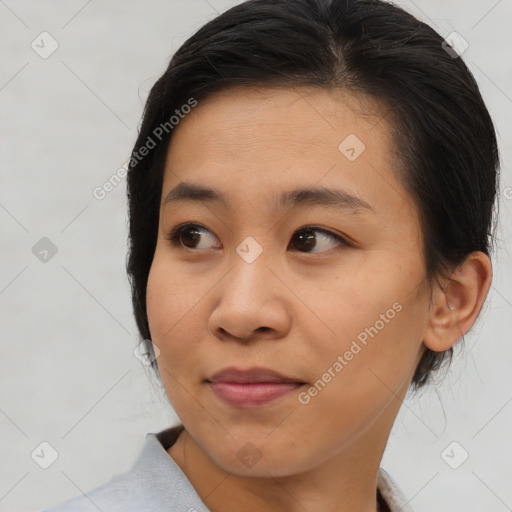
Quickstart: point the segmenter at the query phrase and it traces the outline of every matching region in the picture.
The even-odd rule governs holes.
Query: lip
[[[216,373],[211,377],[207,379],[210,382],[226,382],[243,384],[248,383],[305,383],[298,379],[286,376],[270,369],[259,367],[254,367],[244,370],[233,367],[228,367]]]
[[[295,378],[286,376],[269,369],[256,367],[243,370],[232,367],[221,370],[216,373],[206,381],[216,396],[225,402],[232,406],[242,408],[253,408],[263,406],[299,388],[306,383]]]

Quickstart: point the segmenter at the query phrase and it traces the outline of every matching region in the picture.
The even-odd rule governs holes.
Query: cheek
[[[165,391],[174,409],[179,412],[180,416],[189,414],[193,417],[201,411],[194,411],[194,405],[199,401],[193,399],[199,392],[200,373],[201,363],[201,351],[198,351],[194,340],[200,340],[204,322],[200,319],[202,290],[197,287],[198,283],[161,257],[156,254],[148,278],[146,301],[149,327],[152,341],[159,348],[160,353],[156,361]],[[197,378],[192,378],[193,374],[197,373]]]
[[[146,292],[146,303],[149,326],[153,342],[162,350],[163,346],[163,336],[166,331],[172,328],[175,312],[170,306],[176,304],[176,297],[171,296],[173,290],[177,290],[173,285],[169,286],[172,276],[171,272],[166,272],[164,267],[160,264],[156,255],[149,273]]]
[[[169,337],[171,340],[173,331],[186,325],[192,325],[188,320],[197,313],[201,305],[201,300],[207,294],[208,290],[205,281],[187,273],[178,265],[161,254],[157,248],[148,278],[146,299],[148,319],[151,333],[155,338],[153,342],[158,338],[164,345]]]
[[[417,358],[421,337],[419,332],[410,331],[413,323],[408,315],[414,314],[414,305],[411,309],[408,304],[402,304],[402,310],[378,307],[373,310],[377,315],[369,313],[368,304],[366,309],[367,321],[363,329],[353,327],[353,332],[359,331],[352,337],[339,336],[337,350],[331,345],[317,345],[309,359],[315,365],[316,380],[298,396],[299,413],[294,419],[302,419],[291,429],[306,435],[304,430],[308,425],[315,424],[317,444],[315,449],[319,457],[327,457],[330,452],[340,450],[351,444],[382,418],[382,422],[393,421],[395,415],[388,411],[397,411],[404,393],[412,376]],[[339,317],[337,332],[342,332],[347,319]],[[388,310],[388,323],[378,317],[381,312],[385,315]],[[283,425],[282,432],[290,432],[287,426]],[[316,421],[321,417],[325,421]]]
[[[194,335],[193,329],[200,330],[200,323],[197,318],[200,305],[201,290],[197,289],[198,283],[183,273],[167,264],[164,259],[156,254],[148,278],[146,299],[148,320],[152,340],[160,350],[160,356],[157,361],[159,365],[163,363],[167,366],[174,362],[183,361],[183,356],[192,348],[192,341],[198,337]]]
[[[316,343],[310,347],[310,361],[316,372],[315,383],[303,397],[303,403],[307,403],[320,410],[346,411],[363,423],[382,410],[412,377],[421,348],[422,336],[428,321],[426,298],[409,283],[417,282],[417,276],[409,279],[390,265],[385,272],[376,268],[365,276],[354,274],[343,280],[339,277],[312,298],[317,301],[313,307],[320,312],[319,316],[329,328],[330,334],[324,338],[315,336]]]

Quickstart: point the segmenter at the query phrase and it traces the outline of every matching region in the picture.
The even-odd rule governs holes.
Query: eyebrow
[[[287,207],[314,206],[321,206],[358,212],[365,211],[375,213],[374,208],[366,201],[362,198],[346,190],[342,190],[320,187],[311,187],[307,188],[298,188],[288,191],[283,192],[279,195],[273,197],[273,205],[276,210]],[[170,203],[183,201],[188,202],[204,202],[222,205],[222,206],[229,209],[229,202],[226,196],[218,190],[188,182],[181,182],[168,193],[163,204],[164,206]]]

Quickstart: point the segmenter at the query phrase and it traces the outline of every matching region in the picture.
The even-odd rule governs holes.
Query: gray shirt
[[[172,512],[210,512],[197,493],[187,477],[166,451],[177,439],[181,430],[180,426],[169,428],[158,433],[148,433],[143,447],[132,468],[128,471],[113,477],[110,481],[82,495],[70,499],[42,512]],[[380,468],[378,475],[378,491],[392,512],[413,512],[399,488],[386,471]]]

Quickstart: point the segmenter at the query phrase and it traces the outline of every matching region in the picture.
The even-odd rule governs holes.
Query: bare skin
[[[147,288],[147,308],[152,340],[161,351],[157,361],[167,395],[186,430],[168,451],[212,512],[249,511],[376,512],[377,473],[389,433],[425,347],[440,351],[447,350],[472,326],[489,289],[492,271],[488,257],[476,251],[439,287],[430,288],[425,278],[421,231],[415,204],[399,181],[389,126],[378,104],[344,93],[311,88],[287,89],[235,89],[202,102],[175,127],[168,152],[163,185],[158,240]],[[240,408],[227,403],[214,394],[207,378],[229,365],[243,369],[258,366],[272,369],[306,384],[260,407]],[[371,208],[346,204],[340,207],[308,204],[274,206],[273,196],[300,187],[322,187],[347,191],[365,201]],[[165,203],[168,192],[183,182],[214,188],[227,197],[228,205],[205,200],[182,200]],[[236,249],[251,236],[263,251],[250,264]],[[172,229],[186,222],[198,224],[195,235],[187,230],[172,243],[167,239]],[[338,146],[352,133],[366,146],[363,152],[356,139],[349,139],[349,148]],[[307,225],[308,244],[300,237]]]

